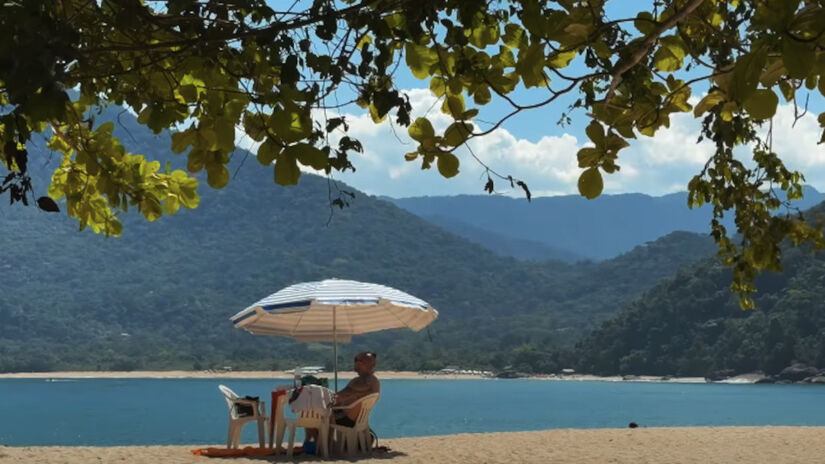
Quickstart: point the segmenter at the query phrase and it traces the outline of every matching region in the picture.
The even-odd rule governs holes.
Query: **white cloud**
[[[398,197],[428,195],[480,194],[486,180],[485,170],[465,148],[455,151],[461,162],[460,173],[452,179],[444,179],[435,167],[422,171],[420,159],[407,163],[403,154],[415,150],[416,144],[407,134],[407,129],[393,124],[390,120],[376,126],[368,114],[345,114],[349,129],[349,135],[360,140],[366,150],[362,155],[352,154],[351,159],[357,172],[337,173],[335,177],[368,193]],[[691,177],[698,173],[714,150],[710,142],[697,143],[701,122],[690,113],[671,115],[670,128],[661,130],[653,137],[640,136],[619,154],[620,172],[605,176],[605,193],[637,192],[658,195],[684,190]],[[524,180],[536,196],[572,194],[577,192],[577,180],[581,170],[577,165],[576,152],[588,142],[584,134],[538,135],[534,138],[517,138],[505,126],[484,137],[471,140],[470,147],[478,158],[496,172]],[[773,129],[773,147],[790,168],[804,171],[808,182],[820,190],[825,190],[825,147],[817,145],[821,132],[815,115],[809,114],[800,119],[792,129],[793,107],[783,104],[778,110]],[[440,105],[427,89],[406,90],[413,108],[413,118],[426,115],[438,130],[444,130],[451,122],[451,118],[440,112]],[[507,194],[524,195],[519,188],[511,189],[508,182],[494,177],[497,191]],[[535,117],[556,120],[537,111]]]

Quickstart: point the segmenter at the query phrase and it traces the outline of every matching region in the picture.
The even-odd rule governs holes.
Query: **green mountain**
[[[603,195],[592,201],[576,195],[534,198],[530,203],[522,198],[478,195],[434,196],[391,199],[399,206],[424,218],[443,217],[460,224],[510,239],[536,242],[556,250],[563,250],[574,258],[558,257],[572,263],[583,258],[597,260],[613,258],[639,245],[676,231],[687,231],[706,234],[710,231],[711,211],[709,207],[687,209],[687,193],[681,192],[657,197],[640,194]],[[804,199],[794,202],[794,206],[802,210],[809,208],[825,200],[825,195],[806,185],[803,190]],[[506,246],[474,240],[473,233],[464,233],[462,229],[452,228],[454,232],[485,245],[503,254],[520,255],[510,252]],[[731,216],[722,221],[730,231],[736,230]]]
[[[231,163],[235,180],[224,190],[201,189],[202,203],[196,211],[182,211],[151,224],[129,213],[124,219],[124,237],[109,239],[77,230],[77,224],[64,216],[16,206],[0,210],[4,291],[0,306],[0,371],[43,371],[63,369],[197,369],[230,365],[236,368],[288,368],[309,363],[331,364],[331,347],[319,344],[306,345],[284,339],[253,336],[233,328],[228,317],[260,298],[292,283],[335,277],[375,282],[397,287],[429,301],[442,315],[429,330],[420,333],[388,332],[359,337],[339,352],[345,361],[353,351],[368,348],[380,351],[382,368],[425,369],[454,364],[491,368],[516,365],[523,370],[551,371],[558,367],[556,350],[567,345],[679,267],[712,253],[713,244],[707,237],[686,233],[670,235],[603,263],[524,262],[493,253],[387,202],[307,174],[296,187],[283,188],[273,185],[271,171],[239,152]],[[168,138],[148,135],[124,114],[118,127],[134,152],[153,154],[178,166],[183,158],[168,154]],[[43,189],[51,161],[33,163]],[[341,190],[351,206],[341,209],[329,205]]]
[[[421,217],[425,220],[459,236],[463,237],[474,243],[481,245],[503,256],[511,256],[521,260],[539,261],[548,260],[556,260],[571,263],[586,260],[584,256],[559,248],[552,247],[538,241],[515,238],[489,231],[449,217],[438,215]]]
[[[771,376],[796,363],[825,368],[825,254],[804,249],[787,247],[783,252],[784,273],[764,273],[757,282],[756,310],[743,312],[729,290],[731,272],[710,260],[682,269],[674,276],[665,280],[636,300],[614,317],[602,324],[580,342],[568,360],[581,371],[607,375],[628,374],[707,376],[728,375],[761,371]],[[816,209],[820,213],[825,212],[824,204]]]

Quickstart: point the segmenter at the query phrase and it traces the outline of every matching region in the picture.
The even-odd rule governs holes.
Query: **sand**
[[[825,455],[825,427],[690,427],[686,428],[647,428],[625,429],[568,430],[487,434],[470,434],[381,440],[381,444],[390,446],[391,451],[359,458],[355,461],[334,458],[328,462],[347,462],[397,464],[436,464],[440,463],[477,464],[499,463],[506,464],[531,463],[668,463],[822,463]],[[227,462],[249,464],[272,462],[289,462],[285,456],[221,459],[194,456],[189,452],[196,446],[142,446],[138,447],[0,447],[0,463],[48,463],[52,464],[113,463],[135,463],[200,464]],[[300,456],[296,461],[318,461],[315,457]]]

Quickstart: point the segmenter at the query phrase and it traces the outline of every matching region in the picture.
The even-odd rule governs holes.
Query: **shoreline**
[[[454,462],[460,464],[558,463],[605,462],[622,464],[653,463],[704,463],[761,462],[784,463],[820,462],[825,454],[825,427],[770,426],[766,427],[699,427],[615,429],[559,429],[542,431],[487,433],[381,439],[379,445],[388,446],[390,450],[357,457],[358,463],[429,464],[435,462]],[[190,451],[210,445],[150,445],[146,446],[27,446],[0,446],[0,462],[81,464],[85,462],[138,464],[162,462],[168,464],[205,464],[212,461],[208,458],[194,455]],[[319,462],[315,456],[296,455],[291,461],[282,455],[254,458],[232,458],[232,463],[257,464],[264,462]],[[353,460],[334,457],[326,462],[345,464]]]
[[[164,379],[207,379],[211,378],[222,379],[259,379],[292,380],[293,374],[283,371],[193,371],[172,370],[168,371],[80,371],[34,372],[0,373],[0,379],[100,379],[139,378]],[[678,377],[666,378],[655,376],[635,376],[631,377],[611,376],[599,376],[583,374],[571,374],[569,375],[538,375],[522,377],[521,379],[556,381],[584,381],[629,382],[684,383],[707,383],[703,377]],[[381,379],[426,380],[461,380],[478,379],[501,380],[519,380],[517,379],[497,379],[493,377],[471,374],[427,374],[411,371],[377,371],[376,376]],[[355,375],[352,371],[338,373],[339,379],[352,379]],[[331,379],[334,374],[325,372],[316,376]],[[754,383],[745,379],[735,383]]]

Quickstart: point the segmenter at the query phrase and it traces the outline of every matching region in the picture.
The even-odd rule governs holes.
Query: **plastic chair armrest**
[[[239,398],[240,399],[234,399],[233,402],[234,404],[238,404],[254,406],[258,405],[261,402],[259,401],[243,399]]]

